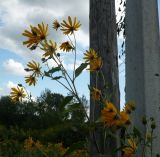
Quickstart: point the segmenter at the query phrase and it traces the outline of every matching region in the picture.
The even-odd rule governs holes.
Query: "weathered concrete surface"
[[[137,107],[134,117],[134,124],[138,126],[142,131],[146,131],[146,128],[143,127],[141,123],[141,117],[144,115],[151,116],[155,118],[157,127],[156,128],[155,134],[157,138],[154,142],[154,149],[153,147],[154,157],[158,152],[160,155],[160,47],[158,17],[158,9],[157,0],[127,0],[126,31],[126,100],[135,100]]]

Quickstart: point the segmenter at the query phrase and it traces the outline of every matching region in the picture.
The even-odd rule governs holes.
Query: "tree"
[[[109,101],[110,101],[115,104],[115,106],[119,108],[120,106],[119,99],[120,101],[119,94],[118,69],[117,38],[116,24],[115,11],[115,1],[113,0],[90,0],[90,47],[96,50],[100,55],[102,57],[103,63],[102,71],[103,71],[106,82],[104,84],[103,77],[98,77],[94,74],[91,73],[91,77],[90,82],[91,86],[96,86],[104,92],[108,97]],[[92,132],[91,147],[91,156],[92,156],[98,153],[97,146],[98,146],[100,151],[104,153],[110,153],[110,150],[112,150],[116,148],[117,143],[115,140],[109,141],[108,145],[106,149],[102,148],[101,143],[101,137],[102,131],[100,130],[93,133]],[[95,122],[100,115],[100,113],[102,108],[100,105],[94,104],[94,100],[91,100],[90,104],[91,116],[90,114],[91,121]],[[97,140],[97,144],[95,144],[94,139],[95,137]],[[107,88],[106,92],[102,90],[106,87],[108,87]]]

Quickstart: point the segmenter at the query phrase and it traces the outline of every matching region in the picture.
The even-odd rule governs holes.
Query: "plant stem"
[[[75,44],[75,48],[74,46],[75,53],[74,58],[75,56],[74,60],[74,64],[73,77],[73,83],[75,79],[75,72],[76,60],[76,54],[77,56],[76,49],[76,38],[74,33],[73,33]]]
[[[75,46],[72,41],[70,37],[69,36],[68,34],[67,36],[71,43],[74,48],[75,48]]]
[[[63,70],[62,68],[62,73],[65,78],[65,79],[67,82],[72,91],[74,91],[74,90],[69,81],[70,80],[72,83],[72,80],[67,72],[59,58],[58,58],[56,55],[56,59],[54,58],[53,56],[52,58],[57,64],[58,66],[62,66]],[[57,59],[59,61],[59,64],[56,60]],[[67,79],[69,78],[69,80]],[[68,75],[68,78],[67,77]]]
[[[68,87],[58,80],[55,80],[60,84],[70,92],[73,94],[74,92],[70,86],[71,89],[68,88]],[[48,70],[50,70],[49,65],[48,67],[48,63],[46,64],[48,68]],[[53,78],[53,76],[49,76],[52,78]],[[58,64],[57,62],[58,66],[60,65]],[[66,79],[65,79],[66,81],[68,80]],[[68,84],[70,85],[69,82]]]
[[[22,86],[25,90],[27,94],[28,99],[32,102],[34,101],[31,99],[31,94],[27,93],[29,92],[27,91],[25,86]]]
[[[153,128],[151,131],[151,157],[153,156]]]

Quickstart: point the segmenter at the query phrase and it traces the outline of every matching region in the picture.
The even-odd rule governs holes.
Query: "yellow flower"
[[[54,148],[57,153],[61,156],[63,156],[67,150],[67,148],[63,147],[63,144],[61,143],[56,143],[58,144],[54,144]]]
[[[44,147],[43,146],[40,141],[37,140],[34,144],[35,144],[35,147],[40,148]]]
[[[52,54],[55,54],[57,49],[57,43],[52,41],[53,40],[49,40],[49,44],[46,40],[44,43],[42,43],[43,48],[40,48],[46,52],[42,55],[45,57],[49,57],[54,55]]]
[[[56,32],[60,26],[60,23],[56,20],[54,20],[53,24],[53,28],[56,29]]]
[[[16,88],[11,88],[11,90],[10,97],[13,102],[15,102],[22,101],[23,97],[24,99],[26,95],[23,88],[18,87]]]
[[[33,83],[34,87],[37,81],[37,79],[33,76],[32,75],[24,77],[26,78],[25,82],[29,84],[30,87]]]
[[[117,120],[116,125],[116,126],[121,127],[127,127],[130,123],[130,121],[128,113],[124,111],[121,111],[120,114],[120,118]]]
[[[86,49],[86,53],[84,53],[85,58],[84,56],[85,62],[89,63],[94,61],[92,60],[95,60],[97,58],[97,54],[96,51],[90,48],[90,49],[88,52]]]
[[[119,117],[118,118],[118,113],[116,107],[110,102],[106,102],[105,105],[106,105],[102,111],[101,112],[102,121],[104,122],[107,127],[111,127],[116,124],[116,122]]]
[[[81,26],[80,21],[76,22],[76,17],[74,17],[74,22],[72,22],[72,20],[70,16],[68,16],[68,24],[64,19],[62,24],[61,22],[61,25],[62,29],[61,29],[65,35],[72,34],[73,34],[73,32],[78,30],[80,26]]]
[[[60,45],[60,49],[64,51],[68,52],[74,49],[71,44],[67,41],[65,42],[64,42]]]
[[[129,101],[125,106],[124,110],[128,113],[129,113],[130,115],[131,111],[135,110],[135,103],[133,101]]]
[[[90,63],[90,68],[87,70],[93,71],[97,71],[101,69],[102,65],[102,61],[101,57],[99,57],[95,59],[91,62]]]
[[[126,146],[126,147],[122,149],[123,155],[125,157],[132,157],[135,153],[137,149],[137,145],[135,140],[133,138],[129,138],[131,139],[128,139],[128,146]]]
[[[26,46],[29,47],[33,49],[34,46],[36,48],[40,41],[44,40],[44,38],[45,40],[48,34],[48,25],[47,23],[46,27],[42,21],[42,25],[38,24],[38,27],[36,27],[30,26],[31,30],[32,31],[25,30],[24,33],[21,34],[25,36],[29,39],[28,40],[23,42],[24,45],[28,45]]]
[[[41,70],[40,64],[35,62],[36,61],[31,61],[33,62],[28,62],[27,67],[28,65],[28,69],[25,70],[29,71],[33,71],[33,75],[38,76],[41,74],[40,68]]]
[[[30,150],[32,149],[34,145],[34,141],[33,141],[32,137],[29,137],[29,138],[25,140],[24,144],[24,148],[29,151]]]
[[[101,95],[101,91],[99,89],[95,88],[93,88],[91,92],[92,97],[93,99],[98,101],[99,100],[100,100]]]

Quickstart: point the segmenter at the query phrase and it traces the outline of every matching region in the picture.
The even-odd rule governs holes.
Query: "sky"
[[[31,91],[33,96],[39,96],[41,91],[42,91],[46,88],[50,89],[56,93],[61,93],[66,95],[68,92],[63,88],[55,82],[48,79],[47,78],[42,81],[40,78],[36,86],[37,87],[30,87],[26,85],[24,77],[27,74],[24,70],[28,61],[35,60],[40,61],[42,53],[40,50],[37,50],[32,52],[22,45],[22,42],[26,39],[21,35],[24,30],[29,28],[29,25],[36,25],[43,22],[49,25],[49,39],[59,42],[65,41],[61,33],[56,32],[52,28],[52,22],[56,19],[60,20],[65,19],[70,15],[72,17],[76,16],[78,20],[80,20],[82,24],[81,28],[76,34],[78,48],[77,60],[78,66],[82,61],[83,57],[83,53],[88,49],[89,43],[89,32],[88,28],[89,14],[89,4],[88,0],[81,0],[80,2],[77,0],[67,0],[69,1],[61,0],[46,0],[42,1],[34,0],[0,0],[0,63],[0,95],[5,95],[9,93],[11,87],[15,86],[16,84],[21,83],[27,87],[27,90]],[[77,87],[80,95],[84,94],[89,100],[89,94],[88,90],[89,76],[86,70],[77,81]],[[66,69],[71,73],[73,65],[72,53],[63,55],[63,58]],[[54,62],[49,62],[49,66],[53,66]]]
[[[78,64],[82,63],[83,59],[83,53],[88,49],[89,45],[89,0],[42,0],[44,1],[36,0],[0,0],[0,96],[6,95],[10,93],[10,88],[15,86],[19,83],[23,84],[27,89],[34,97],[39,96],[42,91],[47,88],[56,93],[61,93],[65,95],[68,93],[65,89],[55,82],[48,79],[47,78],[43,80],[39,79],[36,87],[30,87],[25,84],[25,80],[24,78],[27,74],[24,70],[28,61],[35,60],[40,61],[42,53],[40,50],[32,51],[28,50],[22,43],[26,38],[21,35],[24,30],[29,28],[29,25],[36,25],[42,21],[49,24],[49,38],[55,40],[53,41],[61,42],[65,40],[62,34],[57,32],[52,29],[52,23],[55,18],[59,20],[66,19],[69,15],[72,17],[76,16],[78,20],[80,20],[82,25],[81,29],[76,33],[78,54],[77,57],[77,62]],[[89,72],[85,71],[78,79],[76,83],[78,90],[79,95],[85,95],[88,100],[89,98],[89,92],[88,88],[89,80]],[[125,85],[125,75],[124,58],[118,61],[120,65],[119,74],[120,79],[121,99],[121,104],[124,104],[125,100],[125,95],[124,91]],[[63,54],[63,58],[66,69],[71,73],[72,68],[73,64],[72,53],[68,54]],[[50,62],[49,65],[53,66],[54,63]]]

